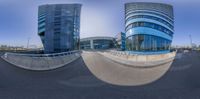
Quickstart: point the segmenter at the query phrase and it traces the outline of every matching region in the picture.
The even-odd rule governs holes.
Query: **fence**
[[[26,54],[12,53],[8,53],[8,52],[3,55],[2,58],[8,62],[14,65],[25,69],[34,70],[49,70],[58,68],[70,63],[75,60],[79,58],[81,52],[79,51],[72,51],[68,52],[57,53],[49,54]]]
[[[168,63],[173,61],[176,55],[176,51],[163,54],[156,54],[146,55],[142,54],[144,55],[136,54],[131,54],[124,51],[115,51],[112,50],[105,52],[102,54],[115,62],[130,66],[141,67],[151,67],[158,66],[163,64]]]
[[[109,51],[107,52],[115,56],[118,56],[122,58],[126,58],[127,60],[138,61],[152,61],[165,60],[170,58],[174,58],[174,57],[176,54],[175,50],[174,52],[171,52],[163,54],[154,54],[146,55],[142,54],[144,55],[136,54],[131,54],[124,51]]]

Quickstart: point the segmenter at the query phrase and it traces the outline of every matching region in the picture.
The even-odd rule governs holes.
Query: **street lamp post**
[[[191,35],[189,35],[191,48],[192,48],[192,39]]]
[[[29,44],[30,38],[29,36],[27,44],[27,50],[29,48]]]

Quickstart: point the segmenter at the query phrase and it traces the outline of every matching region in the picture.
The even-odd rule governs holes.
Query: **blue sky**
[[[124,3],[129,2],[140,2],[144,1],[151,2],[157,2],[166,3],[170,4],[174,6],[175,24],[175,32],[173,40],[173,45],[189,45],[190,40],[189,39],[189,35],[191,34],[194,43],[200,45],[200,10],[200,1],[194,0],[137,0],[0,0],[0,45],[4,44],[18,46],[22,46],[20,45],[26,46],[28,37],[30,40],[30,45],[42,45],[39,37],[37,34],[37,16],[38,6],[44,4],[68,3],[82,3],[81,22],[81,30],[80,34],[81,38],[93,36],[115,36],[119,32],[124,30]]]

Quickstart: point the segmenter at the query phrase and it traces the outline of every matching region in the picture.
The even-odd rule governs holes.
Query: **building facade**
[[[126,34],[123,32],[121,32],[117,34],[115,38],[116,42],[116,45],[115,45],[117,49],[117,50],[121,50],[124,51],[126,46],[125,44],[126,40]]]
[[[81,4],[46,4],[48,5],[43,5],[39,6],[38,15],[38,34],[40,37],[42,41],[44,48],[44,52],[47,53],[62,52],[74,50],[78,50],[79,48],[80,38],[79,34],[80,28],[80,18],[81,8]]]
[[[169,51],[170,49],[171,44],[174,32],[174,21],[173,8],[171,5],[159,3],[148,3],[140,2],[136,2],[134,3],[126,3],[125,6],[125,23],[126,29],[125,27],[126,35],[126,49],[127,51],[152,52],[165,51]]]
[[[93,49],[107,49],[114,48],[115,43],[114,45],[115,39],[116,38],[110,37],[87,37],[89,38],[84,38],[80,40],[80,48],[84,50]]]

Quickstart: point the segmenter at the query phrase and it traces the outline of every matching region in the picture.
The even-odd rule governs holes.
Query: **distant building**
[[[196,49],[197,47],[198,46],[194,43],[192,43],[191,46],[192,49]]]
[[[39,6],[38,15],[38,34],[40,37],[42,41],[44,48],[44,52],[47,53],[61,52],[74,50],[78,50],[79,48],[80,38],[79,34],[80,28],[80,20],[81,4],[46,4],[48,5],[43,5]]]
[[[118,50],[125,50],[125,45],[126,47],[125,43],[126,41],[126,37],[125,33],[121,32],[117,34],[115,38],[117,39],[115,39],[116,41],[116,46]]]
[[[111,37],[87,37],[89,38],[84,38],[80,40],[80,48],[83,49],[108,49],[116,47],[113,45],[115,45],[114,42],[115,38]]]
[[[135,2],[131,3],[126,3],[125,6],[125,23],[126,29],[125,27],[126,37],[126,50],[130,51],[147,52],[169,51],[170,49],[171,44],[174,32],[174,19],[173,8],[171,5],[159,3],[152,3],[138,2]]]
[[[0,45],[0,50],[9,51],[15,51],[28,50],[22,46],[12,46],[4,45]]]

